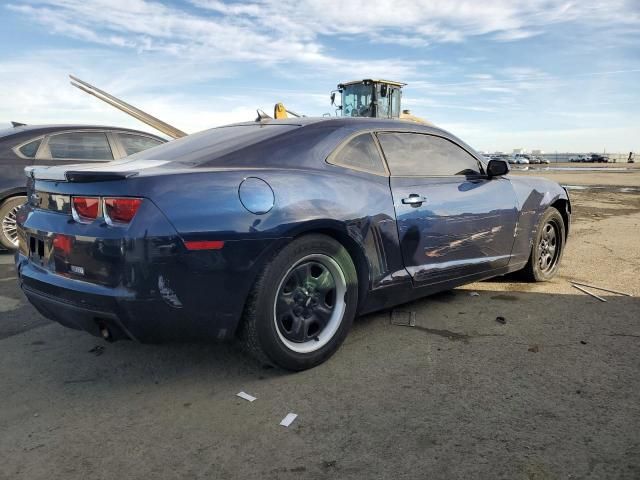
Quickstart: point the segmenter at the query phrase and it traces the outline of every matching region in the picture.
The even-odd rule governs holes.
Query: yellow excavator
[[[385,80],[364,79],[339,84],[330,96],[331,104],[343,117],[361,117],[384,118],[408,120],[428,125],[434,125],[428,121],[413,115],[407,110],[401,110],[402,89],[406,83]],[[71,84],[76,87],[128,114],[174,139],[184,137],[186,133],[171,125],[76,77],[70,75]],[[271,118],[280,119],[303,116],[289,109],[282,103],[277,103],[274,107],[273,118],[258,108],[258,116],[257,121],[266,120]],[[341,96],[340,105],[336,104],[336,94]]]

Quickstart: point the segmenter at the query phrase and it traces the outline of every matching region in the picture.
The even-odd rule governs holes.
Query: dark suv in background
[[[43,125],[31,126],[14,123],[14,128],[0,129],[0,246],[11,250],[17,248],[17,238],[15,216],[17,211],[26,200],[26,179],[24,175],[24,168],[33,164],[55,165],[93,162],[103,162],[122,158],[166,142],[163,138],[141,131],[113,127],[78,125]]]

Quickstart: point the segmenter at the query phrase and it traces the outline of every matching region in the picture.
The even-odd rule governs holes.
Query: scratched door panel
[[[468,275],[494,269],[507,265],[511,252],[517,215],[516,200],[510,182],[504,179],[468,178],[464,176],[444,177],[391,177],[391,184],[403,259],[407,269],[416,283],[427,284],[453,277]],[[424,201],[420,205],[402,203],[412,195],[423,197]]]

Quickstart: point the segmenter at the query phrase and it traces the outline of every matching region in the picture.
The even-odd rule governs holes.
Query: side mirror
[[[388,89],[387,85],[383,84],[381,87],[380,91],[380,95],[383,99],[384,98],[386,97],[388,93]]]
[[[503,160],[494,159],[490,160],[487,166],[487,174],[490,178],[493,177],[505,175],[510,171],[510,168],[508,162]]]
[[[336,104],[335,103],[335,92],[332,92],[330,96],[331,104],[332,105]]]

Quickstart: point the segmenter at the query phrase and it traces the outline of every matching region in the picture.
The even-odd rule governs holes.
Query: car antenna
[[[261,122],[266,120],[273,119],[272,117],[271,117],[267,114],[261,109],[257,109],[256,111],[258,116],[257,117],[255,121],[257,122]]]

